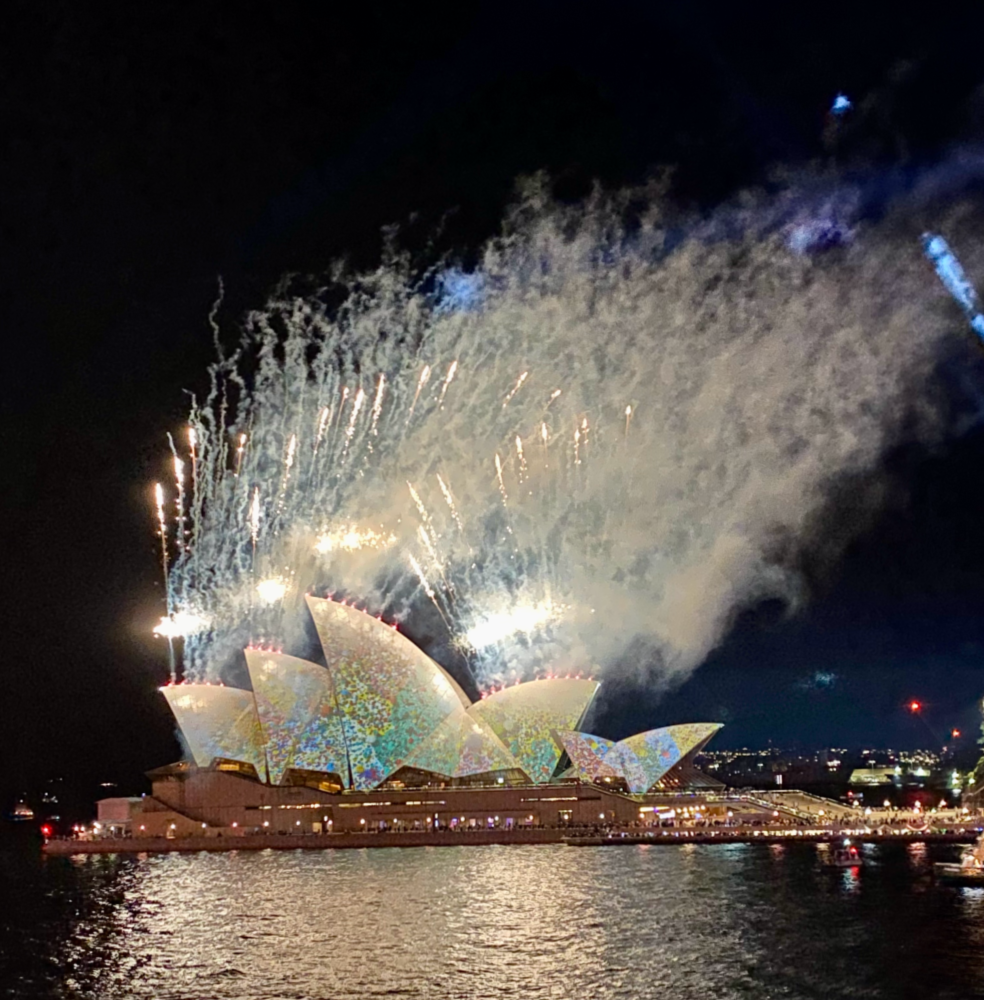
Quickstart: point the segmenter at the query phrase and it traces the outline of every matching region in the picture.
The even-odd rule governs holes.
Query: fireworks
[[[508,500],[508,495],[505,487],[502,462],[497,451],[494,458],[498,487],[502,497],[503,504],[506,504]]]
[[[181,642],[184,672],[192,679],[218,679],[244,647],[272,636],[303,643],[303,593],[338,589],[391,618],[413,620],[414,608],[437,608],[457,648],[469,648],[469,663],[484,687],[501,676],[530,676],[562,659],[579,669],[613,661],[640,635],[660,670],[684,670],[706,654],[743,601],[798,594],[792,551],[833,476],[863,471],[891,441],[890,405],[934,363],[934,332],[946,329],[931,301],[923,311],[890,295],[891,289],[917,287],[918,251],[907,256],[874,226],[866,249],[817,269],[809,258],[786,251],[781,236],[741,236],[731,224],[717,242],[695,223],[695,238],[666,234],[656,210],[623,233],[621,203],[578,210],[551,206],[538,196],[480,256],[481,308],[434,301],[433,282],[396,256],[369,274],[347,277],[348,296],[274,300],[245,318],[242,349],[212,369],[213,390],[173,443],[173,479],[154,490],[168,605],[158,633]],[[792,539],[778,564],[775,537]],[[875,318],[878,336],[860,336]]]
[[[203,616],[190,612],[177,612],[169,616],[162,617],[158,625],[154,627],[153,634],[170,639],[187,637],[204,630],[207,626],[207,621]]]
[[[454,360],[450,365],[446,376],[443,382],[438,402],[439,408],[443,409],[445,397],[457,370],[458,365],[458,361]]]
[[[316,455],[325,431],[326,427],[330,421],[332,413],[331,407],[323,407],[320,411],[314,446],[314,454]]]
[[[422,370],[418,380],[415,393],[413,399],[406,421],[407,424],[412,417],[422,390],[429,380],[431,369],[430,365],[425,365]]]
[[[378,532],[368,528],[360,528],[355,525],[344,525],[334,530],[323,532],[318,538],[314,548],[317,552],[324,555],[334,552],[354,552],[364,549],[380,549],[393,544],[398,540],[394,533]]]
[[[520,482],[527,478],[528,470],[521,437],[517,434],[515,441],[516,450],[519,463],[519,475],[518,477]]]
[[[164,566],[165,578],[167,574],[166,520],[164,505],[165,502],[162,484],[158,483],[155,486],[155,500],[159,529],[159,533],[162,543],[162,554]]]
[[[357,390],[354,400],[352,411],[348,426],[345,433],[345,444],[343,452],[343,459],[347,456],[355,431],[361,409],[365,399],[365,393],[361,386]]]
[[[443,495],[459,532],[464,532],[464,527],[457,510],[453,495],[450,489],[442,478],[438,473],[436,477]]]
[[[249,511],[249,522],[250,535],[254,551],[254,555],[259,536],[261,516],[260,509],[260,496],[259,487],[255,487]]]
[[[278,578],[270,578],[259,583],[256,588],[257,593],[265,603],[270,604],[282,600],[287,592],[287,586],[286,582]]]
[[[519,633],[528,635],[547,623],[559,619],[565,609],[548,602],[533,605],[525,604],[504,612],[488,615],[471,627],[464,636],[475,649],[480,650]]]
[[[374,437],[378,435],[378,424],[380,415],[382,411],[383,398],[386,382],[385,374],[379,374],[377,389],[372,409],[372,419],[370,432]]]
[[[502,405],[503,409],[507,407],[525,382],[529,375],[529,371],[524,371],[519,377],[515,385],[505,398]]]

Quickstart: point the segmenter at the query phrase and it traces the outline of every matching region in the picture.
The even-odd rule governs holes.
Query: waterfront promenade
[[[170,838],[140,837],[90,839],[50,839],[42,848],[47,855],[59,855],[259,850],[308,850],[501,845],[566,844],[573,846],[624,846],[643,844],[667,846],[684,844],[828,842],[847,836],[857,842],[909,842],[972,843],[981,832],[976,826],[919,830],[906,827],[886,828],[851,828],[830,825],[811,828],[783,826],[767,827],[714,827],[593,830],[574,830],[562,827],[509,830],[503,829],[456,831],[451,830],[273,835],[269,834],[249,834],[229,837],[191,836]]]

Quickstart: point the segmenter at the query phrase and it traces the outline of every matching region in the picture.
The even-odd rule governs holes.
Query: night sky
[[[166,652],[148,633],[163,611],[150,489],[167,471],[166,432],[181,426],[190,391],[202,391],[213,352],[208,316],[221,274],[227,291],[219,322],[233,336],[241,312],[260,303],[284,272],[317,273],[342,254],[356,264],[373,264],[385,224],[405,223],[410,241],[443,225],[443,240],[464,255],[496,232],[518,176],[545,169],[559,199],[579,199],[596,179],[611,188],[641,182],[662,166],[674,166],[671,196],[689,207],[707,211],[743,187],[761,184],[777,164],[797,167],[830,155],[822,142],[826,112],[838,90],[867,103],[841,150],[847,169],[916,171],[945,160],[954,145],[984,141],[984,70],[980,58],[981,23],[908,16],[900,5],[853,8],[688,4],[477,4],[427,10],[426,5],[363,5],[344,17],[315,4],[90,7],[64,2],[8,9],[0,59],[0,328],[3,338],[1,580],[4,624],[0,791],[9,794],[57,773],[139,787],[140,772],[178,757],[172,719],[156,687],[166,679]],[[955,724],[976,736],[984,677],[984,422],[965,418],[961,431],[932,451],[903,442],[865,482],[834,490],[820,517],[833,533],[858,516],[856,499],[878,484],[885,499],[838,558],[803,555],[809,602],[793,616],[769,604],[741,614],[721,648],[682,686],[670,693],[611,683],[595,729],[613,737],[671,722],[710,718],[728,723],[716,745],[928,746]],[[979,370],[941,376],[956,408],[973,412],[977,376],[984,399],[984,353]],[[926,701],[924,721],[903,712],[911,696]]]

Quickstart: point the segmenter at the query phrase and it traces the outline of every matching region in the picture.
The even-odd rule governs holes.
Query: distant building
[[[897,778],[897,772],[895,767],[863,767],[852,770],[849,780],[850,786],[862,786],[895,785]]]
[[[111,837],[123,837],[132,835],[134,815],[142,815],[143,797],[115,797],[100,800],[96,803],[97,807],[97,822],[99,832]]]

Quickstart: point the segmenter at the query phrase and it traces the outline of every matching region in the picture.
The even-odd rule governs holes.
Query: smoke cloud
[[[747,197],[710,218],[683,220],[657,192],[600,193],[576,208],[555,204],[541,179],[530,183],[473,270],[442,264],[422,273],[409,257],[392,251],[375,272],[349,276],[341,268],[311,295],[280,294],[246,319],[239,351],[215,365],[213,396],[191,414],[196,453],[179,444],[187,478],[193,456],[197,490],[181,512],[187,528],[170,571],[171,608],[200,615],[206,626],[184,639],[184,669],[189,678],[219,678],[248,642],[268,642],[304,655],[303,592],[332,590],[412,629],[415,614],[429,607],[482,686],[548,671],[603,673],[615,663],[660,683],[685,678],[722,638],[738,610],[774,597],[795,609],[806,597],[797,556],[823,543],[814,533],[818,514],[836,483],[871,470],[903,433],[930,439],[941,430],[936,408],[925,390],[957,320],[918,243],[924,220],[892,208],[876,223],[860,218],[852,192]],[[803,233],[825,233],[816,253]],[[628,649],[647,651],[626,667]]]

